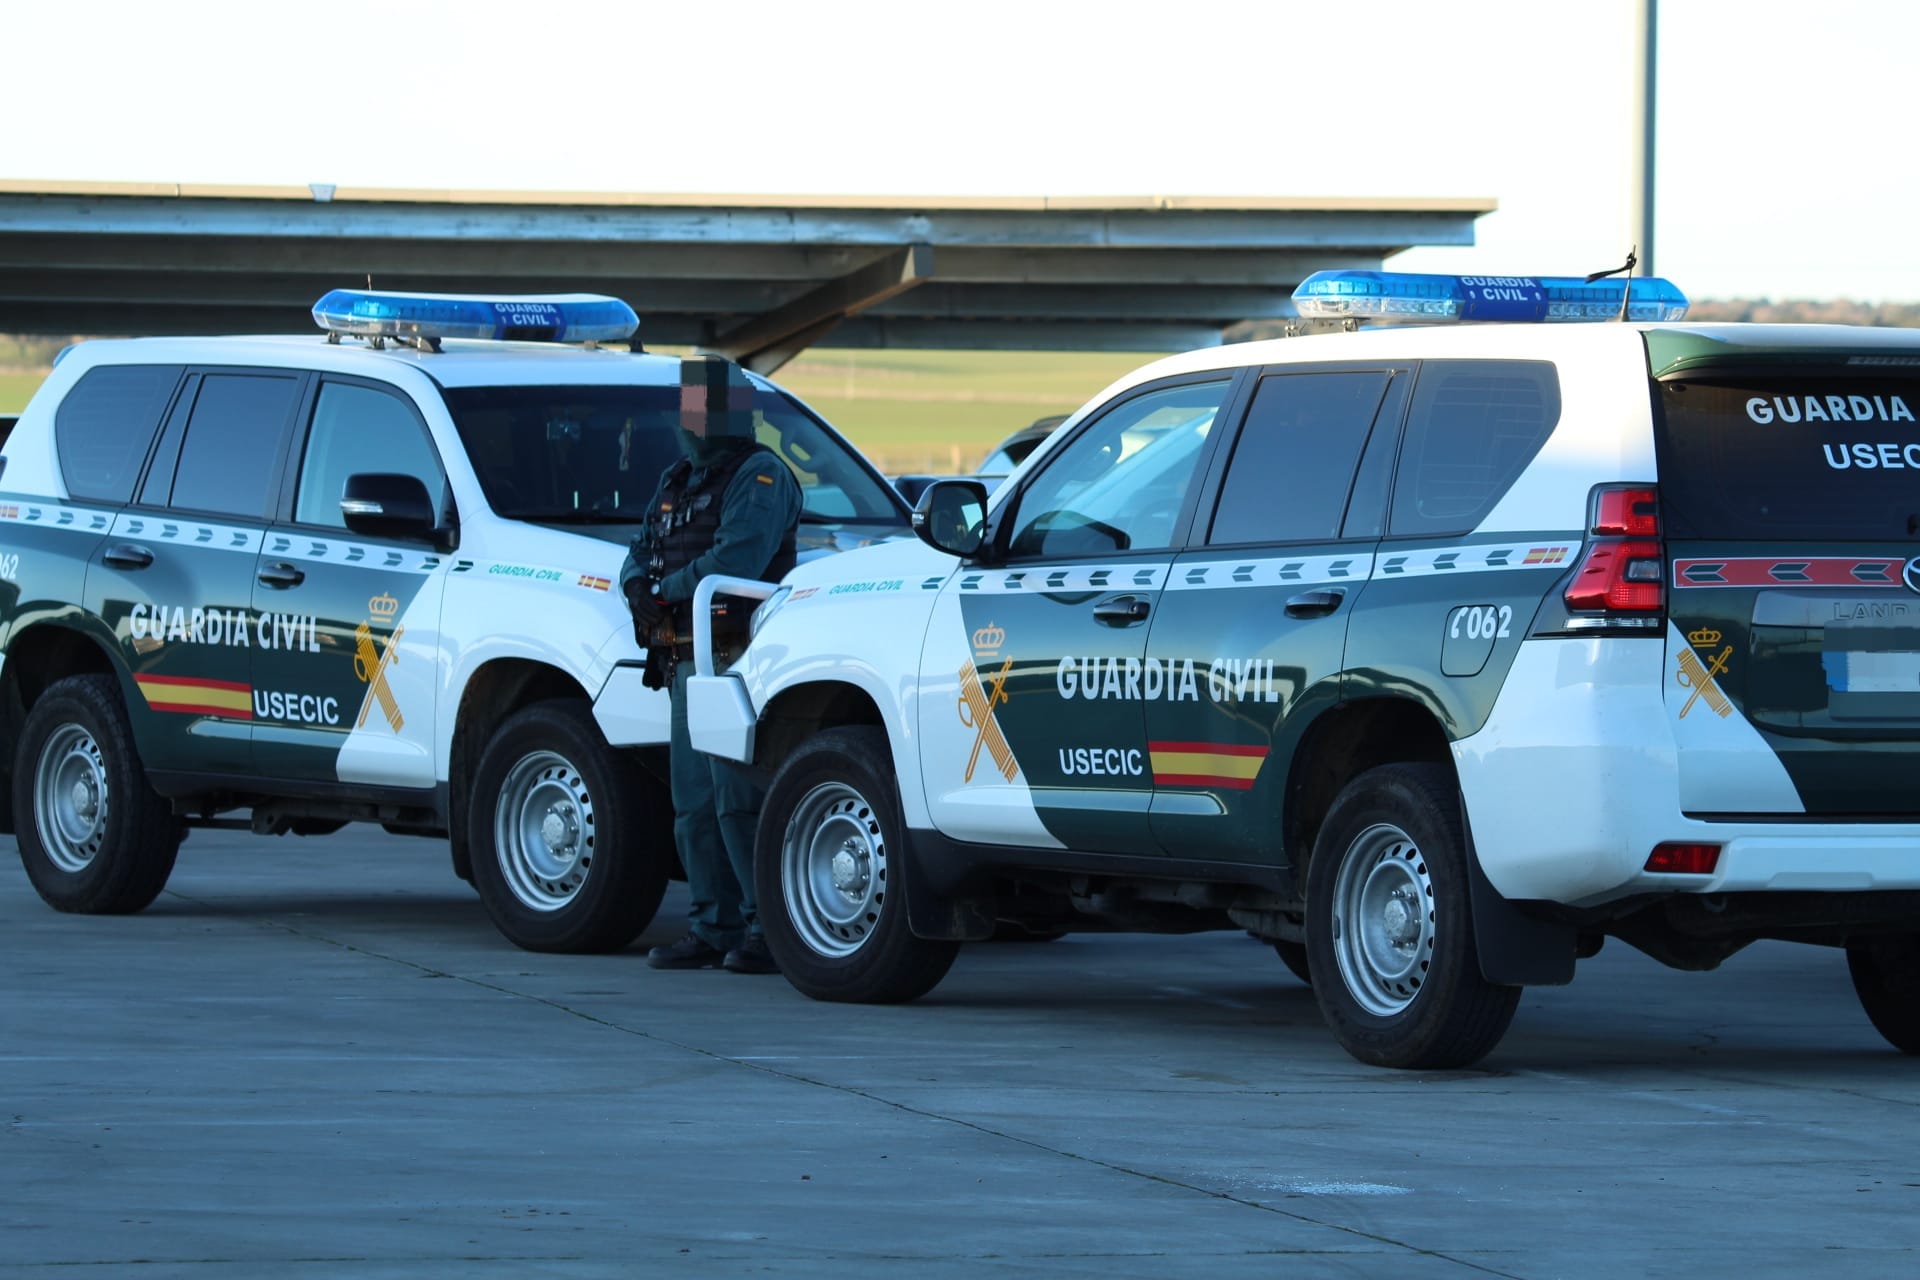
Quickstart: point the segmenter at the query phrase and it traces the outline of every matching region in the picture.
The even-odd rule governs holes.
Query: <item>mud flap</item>
[[[1473,844],[1470,824],[1466,828],[1466,849],[1475,942],[1483,978],[1489,983],[1505,986],[1564,985],[1573,981],[1578,933],[1572,925],[1539,917],[1500,895],[1484,874]]]
[[[925,870],[924,860],[930,846],[939,846],[943,841],[936,833],[909,830],[905,857],[895,860],[906,897],[908,925],[914,937],[932,940],[982,941],[993,938],[996,920],[976,902],[949,898],[938,890]]]

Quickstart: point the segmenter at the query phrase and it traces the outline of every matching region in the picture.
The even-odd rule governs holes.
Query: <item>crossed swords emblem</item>
[[[958,703],[959,717],[963,725],[977,731],[963,778],[966,783],[972,780],[983,746],[991,757],[999,773],[1010,782],[1019,770],[1011,749],[993,713],[994,706],[1010,700],[1004,686],[1014,661],[1009,657],[984,685],[972,659],[962,664],[959,673],[961,695]]]
[[[356,626],[354,668],[356,676],[369,685],[356,721],[356,728],[364,726],[373,702],[378,700],[387,721],[397,734],[405,722],[387,679],[387,668],[397,661],[398,643],[405,627],[396,627],[381,650],[376,650],[370,626],[364,622]]]
[[[1715,682],[1715,677],[1724,672],[1734,647],[1729,644],[1705,664],[1692,648],[1681,650],[1678,657],[1678,681],[1681,686],[1692,690],[1678,715],[1683,719],[1698,700],[1704,697],[1711,709],[1722,718],[1728,717],[1732,709],[1731,702]]]

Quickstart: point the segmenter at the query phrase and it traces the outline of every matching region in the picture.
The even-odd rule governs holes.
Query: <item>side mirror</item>
[[[924,542],[938,550],[963,558],[975,556],[985,544],[986,528],[987,490],[981,482],[970,480],[942,480],[930,484],[921,494],[911,518],[912,529]]]
[[[360,473],[349,476],[345,483],[340,505],[346,527],[351,531],[369,536],[436,541],[439,535],[438,520],[425,484],[414,475],[383,473]]]

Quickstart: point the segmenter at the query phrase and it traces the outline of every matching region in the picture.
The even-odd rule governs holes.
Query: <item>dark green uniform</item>
[[[770,451],[748,440],[718,441],[690,467],[677,463],[664,474],[650,507],[651,512],[682,510],[690,499],[698,501],[711,474],[734,464],[738,450],[749,451],[718,496],[719,509],[710,545],[658,577],[656,593],[667,604],[680,642],[671,671],[671,786],[676,844],[689,881],[691,930],[711,946],[727,951],[758,932],[752,873],[755,828],[765,789],[747,767],[693,750],[688,737],[685,684],[692,671],[688,604],[701,579],[713,574],[762,579],[789,555],[802,504],[799,486],[788,467]],[[649,576],[649,565],[631,553],[621,572],[622,588],[632,578]],[[662,541],[657,520],[647,542],[657,554]]]

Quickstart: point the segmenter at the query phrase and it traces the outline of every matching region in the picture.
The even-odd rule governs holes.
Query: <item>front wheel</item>
[[[755,859],[756,899],[767,943],[781,970],[795,988],[814,999],[869,1003],[910,1001],[932,989],[948,971],[958,953],[958,942],[917,938],[909,929],[900,881],[900,863],[906,856],[892,763],[883,732],[869,726],[827,729],[808,740],[782,765],[769,790],[758,828]]]
[[[1847,953],[1850,975],[1863,1008],[1872,1023],[1888,1042],[1905,1054],[1920,1055],[1920,936],[1906,936],[1870,939],[1848,944]]]
[[[502,934],[519,947],[538,952],[593,953],[623,948],[649,924],[658,908],[674,861],[670,803],[665,790],[629,757],[606,744],[585,702],[550,700],[529,705],[502,723],[483,752],[472,781],[468,829],[473,883],[488,914]]]
[[[1395,764],[1370,770],[1350,783],[1337,798],[1316,840],[1308,870],[1308,959],[1312,986],[1327,1022],[1343,1048],[1364,1063],[1400,1068],[1439,1069],[1467,1066],[1487,1055],[1503,1036],[1517,1008],[1521,988],[1491,985],[1481,974],[1472,927],[1464,827],[1452,776],[1437,765]]]
[[[31,707],[22,727],[11,783],[20,857],[28,877],[45,901],[60,911],[96,914],[127,914],[145,909],[163,890],[175,863],[182,830],[166,803],[148,784],[116,680],[106,674],[72,676],[52,684]]]

